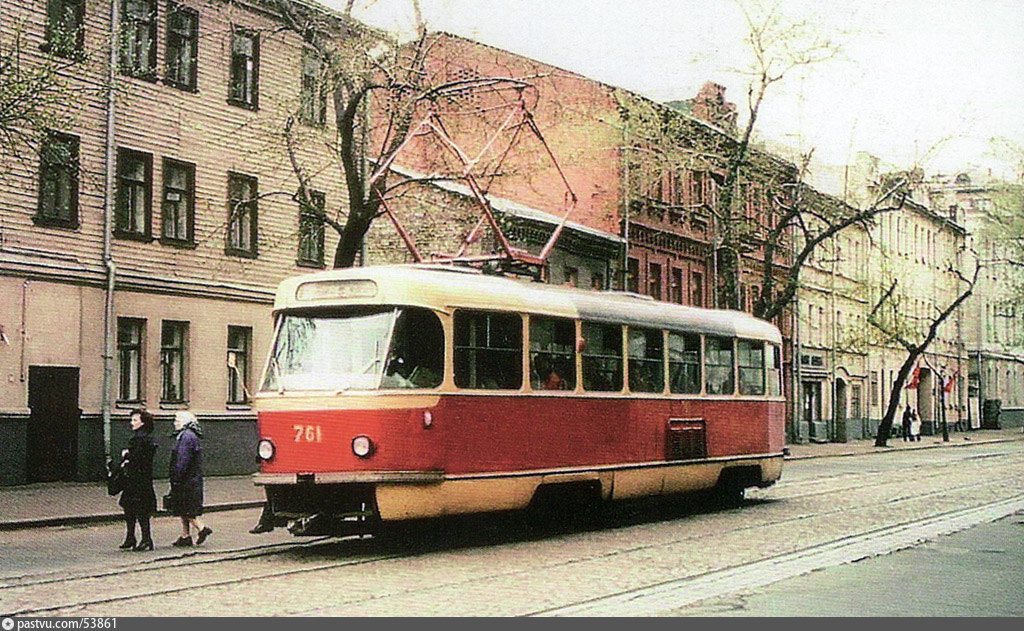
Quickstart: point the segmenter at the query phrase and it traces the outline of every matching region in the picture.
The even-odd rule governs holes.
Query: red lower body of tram
[[[462,394],[379,395],[267,400],[259,414],[260,441],[272,443],[272,457],[263,459],[256,482],[264,486],[275,524],[289,524],[295,534],[339,533],[352,530],[352,525],[526,508],[540,492],[561,488],[590,492],[603,501],[686,492],[717,487],[742,496],[743,488],[772,485],[781,474],[784,439],[784,402],[780,400],[634,398],[630,397]]]

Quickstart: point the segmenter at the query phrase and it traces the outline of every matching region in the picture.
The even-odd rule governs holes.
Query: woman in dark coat
[[[156,508],[156,498],[153,486],[153,462],[156,446],[152,438],[153,426],[153,417],[147,410],[137,409],[130,414],[130,422],[133,432],[121,464],[121,471],[124,478],[124,488],[118,504],[123,508],[126,527],[126,538],[119,548],[140,551],[154,549],[149,521]],[[136,521],[140,525],[141,539],[136,543],[135,530]]]
[[[203,481],[200,440],[202,434],[195,416],[189,411],[177,411],[175,415],[174,425],[176,433],[175,443],[172,449],[170,463],[170,478],[171,512],[181,518],[182,534],[172,545],[180,547],[194,545],[190,532],[190,526],[195,528],[197,535],[196,543],[201,545],[213,531],[198,518],[203,513]]]

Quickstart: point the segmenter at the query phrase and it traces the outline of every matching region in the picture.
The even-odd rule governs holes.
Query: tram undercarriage
[[[556,474],[437,480],[416,483],[350,482],[320,482],[313,478],[286,483],[264,481],[268,510],[263,520],[277,527],[285,527],[296,536],[341,536],[378,533],[384,523],[426,519],[455,515],[563,506],[596,506],[616,500],[685,494],[699,491],[710,492],[722,506],[735,506],[741,504],[746,488],[771,486],[781,474],[782,460],[780,456],[732,463],[705,462],[671,466],[653,466],[616,471],[592,471]]]

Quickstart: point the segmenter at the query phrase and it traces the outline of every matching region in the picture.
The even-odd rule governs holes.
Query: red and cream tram
[[[328,271],[285,280],[275,299],[275,338],[257,396],[260,470],[254,480],[265,489],[272,521],[302,535],[351,532],[351,525],[526,508],[538,494],[559,489],[590,494],[605,501],[715,488],[741,499],[745,487],[771,485],[780,477],[783,459],[785,403],[780,390],[780,333],[775,326],[742,313],[665,304],[631,294],[577,290],[447,268],[392,266]]]

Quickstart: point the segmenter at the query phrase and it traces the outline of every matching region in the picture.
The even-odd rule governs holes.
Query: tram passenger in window
[[[566,382],[552,365],[547,371],[547,374],[543,383],[543,389],[548,390],[563,390],[567,389]]]

